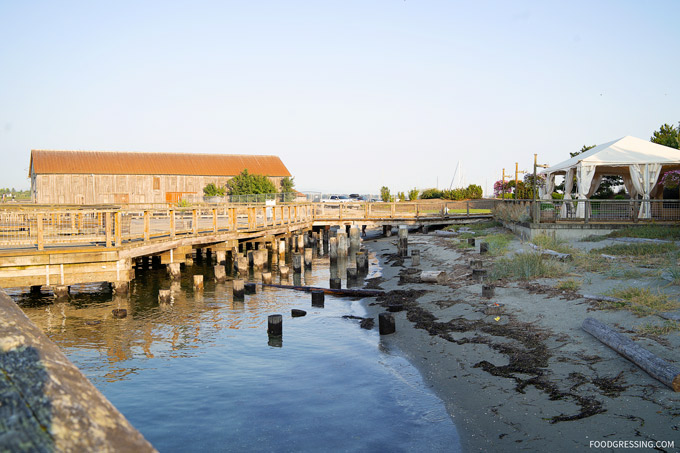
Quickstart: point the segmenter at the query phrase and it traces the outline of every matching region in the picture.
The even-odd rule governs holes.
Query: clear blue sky
[[[30,187],[27,177],[30,149],[49,149],[278,154],[295,177],[298,190],[375,193],[385,184],[394,191],[449,185],[459,159],[463,164],[466,180],[491,188],[503,168],[529,168],[536,152],[540,161],[553,164],[569,157],[569,152],[631,134],[646,139],[662,124],[680,122],[680,1],[603,1],[533,2],[377,0],[310,1],[161,1],[127,2],[18,1],[0,0],[0,153],[3,161],[0,186]]]

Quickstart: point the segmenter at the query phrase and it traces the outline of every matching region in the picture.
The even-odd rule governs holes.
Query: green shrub
[[[551,195],[552,199],[555,200],[563,200],[564,198],[564,194],[556,192],[553,192]]]
[[[420,191],[417,189],[415,188],[411,190],[408,193],[409,200],[412,201],[417,200],[419,197]]]
[[[430,188],[432,189],[427,189],[422,192],[420,196],[421,199],[433,199],[442,198],[442,191],[439,190],[434,188]]]
[[[210,183],[204,187],[203,190],[205,196],[224,196],[225,194],[225,188],[223,187],[217,187],[214,183]]]
[[[596,254],[619,255],[632,256],[644,256],[665,254],[670,252],[674,252],[679,248],[673,243],[639,243],[634,244],[615,244],[596,249],[592,249],[589,253]]]
[[[271,193],[277,193],[277,188],[269,178],[265,175],[251,174],[245,168],[240,174],[234,177],[227,182],[227,186],[230,195],[264,194]]]
[[[406,196],[404,192],[398,192],[397,195],[398,200],[400,201],[404,201],[406,200]]]

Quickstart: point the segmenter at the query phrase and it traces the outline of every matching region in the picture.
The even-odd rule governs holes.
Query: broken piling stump
[[[386,335],[394,333],[396,330],[394,317],[392,313],[387,312],[379,313],[379,331],[380,335]]]
[[[268,335],[278,337],[282,336],[282,315],[278,314],[268,315]]]

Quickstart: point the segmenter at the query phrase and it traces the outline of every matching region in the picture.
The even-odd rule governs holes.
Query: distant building
[[[282,178],[292,176],[278,156],[170,153],[32,150],[30,165],[31,190],[32,202],[42,204],[94,204],[117,203],[155,203],[176,202],[185,196],[202,196],[204,187],[210,183],[221,186],[245,169],[254,174],[267,175],[280,191]]]

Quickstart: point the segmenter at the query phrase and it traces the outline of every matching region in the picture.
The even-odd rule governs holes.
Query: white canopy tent
[[[565,175],[565,200],[570,200],[574,175],[576,175],[578,200],[586,200],[597,190],[604,176],[617,175],[622,177],[627,191],[633,199],[641,195],[642,201],[637,218],[651,218],[650,196],[657,191],[657,184],[662,171],[680,168],[680,150],[668,147],[630,136],[625,137],[597,146],[585,152],[541,171],[546,177],[545,195],[550,198],[554,185],[554,175]],[[578,203],[576,217],[585,217],[585,203]],[[565,217],[566,203],[562,208],[562,216]]]

